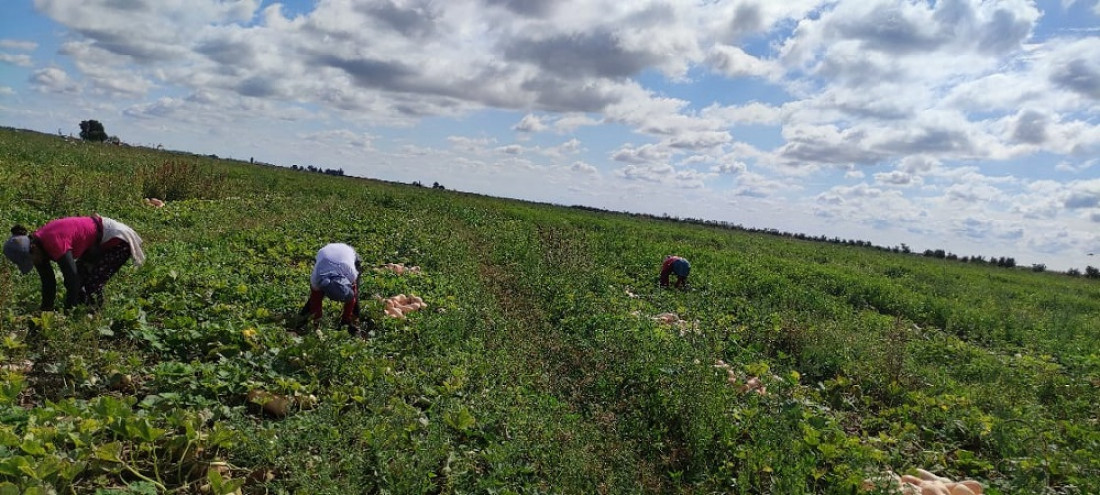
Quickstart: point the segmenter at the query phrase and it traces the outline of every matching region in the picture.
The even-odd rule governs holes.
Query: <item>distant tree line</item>
[[[932,250],[928,249],[923,252],[923,256],[962,262],[967,263],[983,263],[1000,267],[1011,268],[1016,267],[1016,260],[1011,257],[991,257],[987,260],[982,256],[978,255],[974,256],[964,256],[960,257],[953,253],[948,253],[941,249]],[[1032,271],[1045,271],[1045,265],[1032,265]]]
[[[341,168],[337,169],[333,169],[316,167],[311,165],[305,166],[292,165],[291,169],[298,171],[310,172],[336,176],[345,176],[345,171]]]
[[[753,228],[725,221],[700,219],[688,217],[684,218],[664,214],[658,215],[610,210],[582,205],[573,205],[571,208],[589,211],[629,215],[634,217],[701,225],[802,240],[862,247],[904,254],[912,254],[911,248],[904,243],[891,247],[875,245],[869,241],[831,237],[825,235],[815,236],[803,233],[794,233],[771,228]],[[987,259],[981,255],[967,256],[959,256],[941,249],[928,249],[922,252],[922,256],[966,263],[983,264],[1005,268],[1016,268],[1017,264],[1013,257],[991,257]],[[1100,269],[1089,266],[1085,269],[1084,277],[1092,279],[1100,279]],[[1033,264],[1030,270],[1038,272],[1046,271],[1045,264]],[[1071,276],[1082,276],[1082,272],[1074,267],[1064,272]]]
[[[445,190],[446,188],[438,182],[434,182],[432,186],[433,189]],[[411,184],[416,187],[424,187],[423,183],[419,181],[413,181]]]

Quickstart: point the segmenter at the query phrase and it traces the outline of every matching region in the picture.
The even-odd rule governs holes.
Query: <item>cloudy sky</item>
[[[439,184],[454,189],[541,201],[729,221],[743,225],[859,239],[890,247],[905,243],[917,250],[942,248],[960,255],[1012,256],[1021,264],[1044,263],[1053,270],[1100,265],[1100,0],[1022,1],[816,0],[331,0],[274,2],[255,0],[9,0],[0,19],[0,125],[75,134],[80,120],[97,119],[125,142],[280,164],[342,168],[350,175]]]

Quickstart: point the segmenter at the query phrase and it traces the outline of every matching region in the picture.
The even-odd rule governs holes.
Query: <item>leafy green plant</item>
[[[212,165],[200,165],[194,162],[180,161],[166,161],[158,165],[140,167],[137,172],[137,181],[144,198],[155,198],[167,201],[175,201],[189,199],[219,199],[225,196],[230,185],[227,181],[228,173],[216,170]]]

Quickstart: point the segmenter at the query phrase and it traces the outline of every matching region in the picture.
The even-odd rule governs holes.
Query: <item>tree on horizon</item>
[[[102,123],[96,120],[87,120],[81,122],[79,125],[81,130],[80,135],[81,139],[88,141],[92,141],[103,142],[107,140],[108,136]]]

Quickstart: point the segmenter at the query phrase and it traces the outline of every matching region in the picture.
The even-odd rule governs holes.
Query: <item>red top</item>
[[[57,261],[61,259],[67,251],[71,250],[74,258],[79,259],[89,248],[94,247],[98,239],[97,222],[91,217],[67,217],[48,222],[37,230],[34,234],[40,244],[52,260]]]

